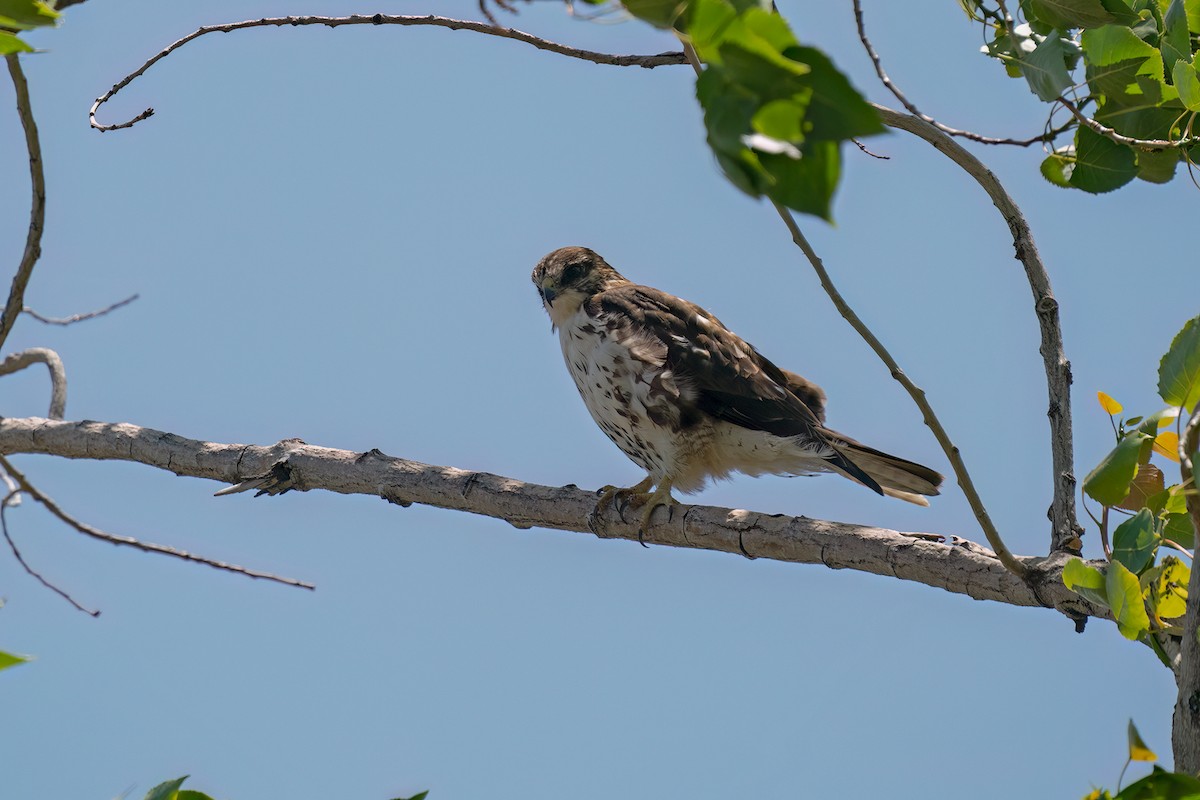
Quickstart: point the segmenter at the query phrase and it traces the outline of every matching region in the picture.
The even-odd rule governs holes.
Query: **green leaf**
[[[1148,747],[1144,742],[1131,719],[1128,724],[1128,737],[1129,759],[1133,761],[1147,761],[1152,762],[1157,761],[1157,756]]]
[[[36,27],[51,26],[56,24],[60,14],[40,0],[0,0],[0,25],[21,30],[28,30]]]
[[[759,153],[758,157],[765,170],[773,179],[773,183],[766,192],[769,197],[793,210],[818,216],[831,222],[831,204],[840,174],[840,155],[838,143],[820,140],[807,140],[801,148],[801,157],[797,159],[784,155]]]
[[[1195,532],[1188,513],[1168,513],[1165,518],[1162,537],[1173,541],[1186,549],[1190,550],[1194,548]]]
[[[1200,780],[1186,774],[1169,772],[1156,765],[1150,775],[1129,785],[1116,796],[1113,800],[1195,800],[1200,794]]]
[[[415,795],[409,798],[396,798],[393,800],[425,800],[430,791],[426,790]]]
[[[179,790],[174,796],[174,800],[214,800],[209,795],[195,790]]]
[[[8,653],[4,651],[0,651],[0,670],[6,669],[21,663],[26,663],[30,660],[26,657]]]
[[[187,777],[186,775],[179,778],[169,781],[164,782],[153,788],[146,794],[144,800],[174,800],[176,794]]]
[[[1081,40],[1088,83],[1094,92],[1102,94],[1111,101],[1124,105],[1155,105],[1162,99],[1163,69],[1159,51],[1136,36],[1130,28],[1122,25],[1109,25],[1103,27],[1084,31]],[[1139,83],[1139,75],[1147,84]]]
[[[1118,144],[1082,126],[1077,131],[1075,165],[1070,178],[1071,186],[1096,194],[1112,191],[1131,181],[1137,174],[1136,157],[1131,148]]]
[[[1200,111],[1200,73],[1193,64],[1183,59],[1176,61],[1172,73],[1172,78],[1181,102],[1191,111]]]
[[[882,133],[886,130],[877,112],[850,83],[847,79],[822,52],[810,47],[799,47],[788,52],[808,66],[810,71],[806,83],[811,87],[812,97],[808,114],[809,129],[806,135],[816,139],[842,140]]]
[[[686,0],[622,0],[622,4],[628,12],[634,16],[659,28],[671,28],[686,8]]]
[[[1152,183],[1162,184],[1171,181],[1174,176],[1181,159],[1180,151],[1176,149],[1166,149],[1158,151],[1137,151],[1137,178]]]
[[[1054,30],[1038,44],[1033,52],[1020,59],[1018,64],[1032,91],[1043,101],[1052,101],[1059,97],[1066,88],[1072,85],[1073,81],[1065,63],[1066,52],[1058,31]]]
[[[14,53],[27,52],[34,52],[34,48],[27,44],[13,33],[0,30],[0,55],[6,55]]]
[[[1154,528],[1154,519],[1149,510],[1143,509],[1120,524],[1113,533],[1113,546],[1112,559],[1121,563],[1136,575],[1142,572],[1152,563],[1158,547],[1159,537]]]
[[[1190,410],[1200,401],[1200,317],[1196,317],[1187,322],[1173,340],[1170,347],[1160,362],[1158,389],[1160,395],[1168,404]]]
[[[1105,574],[1099,570],[1086,564],[1080,558],[1071,558],[1063,568],[1063,581],[1065,586],[1086,599],[1103,607],[1108,608],[1108,602],[1105,589],[1106,585]]]
[[[1106,506],[1115,506],[1127,496],[1130,485],[1137,473],[1140,452],[1143,444],[1149,437],[1135,431],[1123,438],[1116,446],[1084,480],[1084,491],[1095,500]]]
[[[1163,29],[1159,45],[1166,74],[1171,74],[1177,60],[1183,60],[1190,63],[1192,56],[1189,38],[1188,21],[1183,0],[1171,0],[1163,19]]]
[[[1061,29],[1097,27],[1117,21],[1115,16],[1107,10],[1099,0],[1030,0],[1026,6],[1027,11],[1031,12],[1040,20],[1050,26]]]
[[[1124,0],[1100,0],[1104,9],[1114,16],[1115,21],[1123,25],[1130,26],[1138,22],[1140,18]]]
[[[1119,561],[1112,561],[1106,571],[1106,594],[1108,603],[1122,635],[1131,640],[1136,640],[1149,629],[1150,623],[1147,615],[1140,585],[1138,578]]]
[[[1073,171],[1075,162],[1073,154],[1061,153],[1056,152],[1048,156],[1041,164],[1040,169],[1041,173],[1046,180],[1054,185],[1064,188],[1072,188],[1070,177]]]

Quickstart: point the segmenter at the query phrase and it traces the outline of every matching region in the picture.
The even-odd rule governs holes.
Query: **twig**
[[[881,106],[875,106],[885,124],[917,135],[958,165],[984,189],[1007,223],[1013,239],[1015,256],[1022,264],[1032,292],[1041,335],[1040,349],[1047,378],[1048,401],[1054,493],[1049,515],[1052,526],[1052,551],[1079,552],[1081,528],[1077,520],[1074,496],[1076,481],[1074,474],[1070,392],[1072,378],[1070,365],[1065,356],[1057,301],[1053,295],[1048,273],[1039,255],[1029,225],[1020,209],[993,173],[974,156],[950,137],[922,119]]]
[[[10,292],[3,311],[0,315],[0,346],[4,343],[24,305],[24,294],[35,265],[41,254],[41,242],[45,217],[45,185],[38,132],[31,106],[27,83],[17,54],[9,54],[5,56],[15,91],[17,109],[24,131],[30,168],[32,195],[30,218],[25,248],[12,282]]]
[[[92,127],[104,131],[127,128],[151,116],[155,110],[149,108],[124,123],[105,125],[96,121],[96,113],[99,107],[158,61],[189,42],[206,34],[217,32],[228,32],[247,28],[318,25],[334,28],[345,25],[397,25],[406,26],[427,25],[475,32],[523,42],[539,49],[603,65],[653,67],[686,63],[682,53],[666,53],[655,55],[615,55],[580,49],[552,42],[518,30],[475,21],[461,20],[437,16],[401,16],[377,14],[338,17],[326,16],[294,16],[262,19],[223,24],[204,26],[164,48],[98,98],[89,111],[89,120]]]
[[[890,156],[875,153],[869,149],[858,139],[856,138],[851,140],[858,148],[862,152],[873,158],[880,160],[891,160]]]
[[[87,614],[94,618],[100,615],[101,611],[86,608],[77,601],[61,588],[53,584],[36,571],[26,562],[8,531],[5,513],[12,498],[19,493],[19,489],[10,492],[0,503],[0,528],[7,543],[16,560],[26,572],[37,580],[44,586],[60,596],[78,610]]]
[[[62,419],[65,413],[66,394],[67,388],[65,369],[60,358],[56,352],[48,348],[31,348],[10,355],[0,363],[0,376],[17,372],[35,363],[43,363],[47,366],[51,379],[52,391],[48,417],[52,419]]]
[[[135,538],[110,534],[78,521],[60,509],[54,501],[29,484],[26,478],[11,465],[4,457],[0,455],[0,465],[18,484],[23,490],[40,503],[53,515],[79,532],[96,539],[118,545],[129,546],[144,552],[158,553],[180,559],[204,564],[217,569],[237,573],[251,578],[262,579],[311,590],[316,589],[313,584],[211,559],[171,547],[141,541]]]
[[[1070,127],[1070,123],[1028,139],[996,138],[985,136],[969,131],[950,127],[923,113],[906,97],[885,71],[878,54],[866,33],[861,0],[853,0],[853,7],[859,38],[873,64],[877,75],[883,84],[910,113],[947,134],[990,145],[1009,145],[1025,147],[1038,143],[1051,142]]]
[[[135,294],[127,298],[95,311],[73,315],[63,318],[45,317],[30,307],[23,307],[23,312],[38,321],[47,324],[66,326],[105,315],[129,304],[139,299],[139,295]]]
[[[1189,147],[1200,142],[1200,136],[1187,136],[1177,140],[1141,139],[1125,136],[1089,117],[1071,102],[1061,95],[1057,100],[1081,124],[1098,134],[1107,138],[1116,143],[1142,150],[1154,150],[1175,149]]]

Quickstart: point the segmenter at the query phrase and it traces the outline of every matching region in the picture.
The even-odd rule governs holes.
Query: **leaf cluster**
[[[705,66],[695,88],[704,113],[707,140],[724,174],[735,186],[753,197],[766,197],[793,210],[830,220],[832,199],[841,173],[840,143],[885,131],[877,113],[821,50],[801,44],[769,0],[623,0],[629,13],[658,27],[671,30],[694,51]]]
[[[1115,795],[1104,789],[1095,789],[1082,800],[1195,800],[1200,797],[1200,781],[1195,776],[1167,771],[1155,764],[1151,774],[1118,791]],[[1121,778],[1132,761],[1157,762],[1157,755],[1148,748],[1131,719],[1128,726],[1128,756],[1121,773]],[[1118,777],[1118,787],[1121,781]]]
[[[23,52],[33,52],[34,48],[19,37],[16,32],[29,30],[39,27],[53,26],[57,24],[60,14],[49,4],[40,0],[0,0],[0,56]]]
[[[1149,461],[1155,452],[1171,461],[1179,462],[1179,432],[1164,429],[1174,421],[1178,427],[1181,412],[1195,407],[1200,400],[1200,316],[1185,323],[1159,365],[1159,395],[1169,407],[1149,416],[1122,418],[1123,406],[1104,392],[1097,393],[1100,406],[1109,414],[1116,440],[1115,446],[1084,480],[1083,492],[1102,506],[1101,518],[1097,520],[1110,562],[1102,571],[1075,558],[1064,567],[1063,579],[1067,587],[1084,597],[1110,609],[1122,635],[1155,646],[1151,631],[1181,635],[1178,621],[1185,612],[1190,567],[1171,554],[1158,561],[1159,550],[1166,547],[1188,552],[1195,548],[1196,535],[1186,508],[1188,495],[1197,492],[1194,486],[1178,483],[1167,485],[1163,471]],[[1111,552],[1107,546],[1109,513],[1127,515],[1113,531]]]
[[[1195,57],[1200,44],[1200,0],[1019,0],[1018,20],[1007,19],[1003,9],[988,0],[961,0],[966,12],[984,24],[990,37],[982,51],[1003,63],[1009,76],[1025,79],[1033,93],[1043,101],[1055,103],[1070,95],[1077,110],[1088,109],[1092,120],[1124,137],[1144,141],[1178,141],[1192,138],[1200,101],[1200,64]],[[1112,191],[1135,179],[1164,184],[1173,178],[1181,160],[1191,166],[1200,153],[1200,145],[1167,148],[1129,145],[1074,121],[1074,142],[1051,152],[1041,165],[1042,175],[1053,184],[1097,194]]]

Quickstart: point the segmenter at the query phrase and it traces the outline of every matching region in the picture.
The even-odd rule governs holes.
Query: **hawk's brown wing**
[[[691,403],[697,411],[737,425],[783,437],[796,437],[826,459],[878,492],[878,484],[830,445],[822,427],[823,395],[817,387],[794,374],[784,372],[700,307],[650,287],[627,284],[600,293],[588,301],[588,313],[616,321],[633,337],[656,340],[666,347],[664,367],[673,373],[676,381],[691,389],[678,397],[678,403]],[[816,414],[802,397],[817,405]]]

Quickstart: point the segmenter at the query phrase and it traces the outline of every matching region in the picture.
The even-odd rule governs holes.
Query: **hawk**
[[[598,514],[615,500],[644,509],[639,537],[657,506],[673,504],[672,487],[688,494],[700,490],[709,479],[726,477],[732,473],[806,475],[833,471],[884,495],[927,506],[926,496],[938,495],[942,476],[928,467],[873,449],[825,426],[825,394],[817,385],[794,373],[779,368],[701,307],[659,290],[628,281],[595,252],[583,247],[564,247],[545,256],[532,271],[532,280],[559,336],[566,365],[593,419],[622,452],[649,473],[644,480],[629,488],[605,487],[597,506]]]

